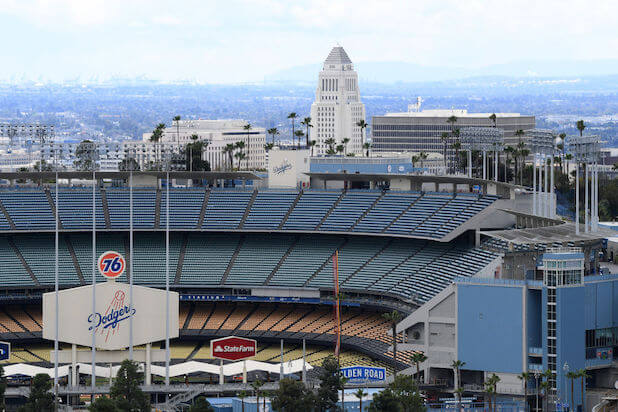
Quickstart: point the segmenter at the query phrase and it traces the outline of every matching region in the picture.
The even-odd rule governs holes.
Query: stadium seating
[[[339,232],[382,233],[400,236],[440,239],[488,207],[496,200],[495,196],[460,193],[382,192],[367,190],[305,190],[301,192],[286,190],[258,190],[252,202],[253,191],[238,189],[209,189],[202,230],[240,230],[255,231],[266,230]],[[19,230],[53,230],[55,226],[53,212],[44,190],[30,188],[26,189],[0,189],[0,201]],[[59,205],[60,219],[65,230],[90,230],[92,226],[92,192],[89,187],[60,188]],[[97,228],[106,228],[106,215],[111,229],[127,229],[129,225],[129,191],[125,188],[106,188],[95,191]],[[202,189],[170,188],[170,228],[177,229],[197,229],[206,191]],[[167,208],[166,191],[144,188],[137,188],[133,190],[134,216],[134,229],[154,229],[157,221],[159,230],[165,227]],[[10,225],[4,214],[0,212],[0,230],[11,230]],[[51,189],[51,201],[55,203],[55,191]],[[101,197],[105,192],[106,203]]]

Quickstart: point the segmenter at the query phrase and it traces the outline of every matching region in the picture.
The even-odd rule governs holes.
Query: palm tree
[[[498,127],[497,126],[497,117],[495,113],[492,113],[489,117],[490,121],[492,121],[494,125],[494,128]]]
[[[237,395],[240,400],[241,398],[241,408],[242,412],[246,411],[245,410],[244,405],[244,400],[247,396],[246,392],[244,391],[242,391]]]
[[[524,388],[524,402],[525,408],[527,408],[528,404],[527,398],[528,390],[527,392],[528,382],[531,376],[529,372],[523,372],[517,377],[523,382]]]
[[[150,137],[150,141],[154,143],[155,145],[155,162],[158,166],[159,163],[158,158],[160,150],[157,146],[157,145],[162,138],[163,136],[164,131],[166,127],[164,123],[159,123],[153,131],[152,135]]]
[[[334,147],[336,142],[335,141],[333,138],[329,138],[324,141],[324,145],[325,144],[329,147],[327,151],[327,154],[331,155],[335,154],[335,150]]]
[[[428,154],[424,152],[420,152],[419,154],[420,166],[422,170],[424,161],[425,160],[428,158]]]
[[[317,141],[315,140],[313,140],[309,142],[309,146],[311,149],[311,155],[313,158],[314,154],[314,148],[317,143]]]
[[[180,147],[179,136],[179,121],[181,120],[181,116],[180,115],[176,115],[175,117],[174,115],[173,121],[175,122],[177,131],[177,143],[178,147]]]
[[[366,157],[369,157],[369,150],[371,147],[371,143],[367,142],[363,143],[363,148],[366,152]]]
[[[276,135],[279,135],[279,132],[277,128],[271,128],[267,130],[267,133],[272,136],[272,141],[273,147],[276,143],[275,138]]]
[[[441,135],[441,140],[443,144],[443,159],[445,170],[446,173],[447,163],[447,154],[446,156],[447,149],[447,145],[449,137],[449,133],[445,132],[444,131]]]
[[[287,118],[292,120],[292,136],[294,142],[295,128],[295,119],[298,117],[296,113],[294,112],[292,112],[288,114]]]
[[[230,170],[234,169],[233,168],[233,160],[235,148],[235,144],[229,143],[223,148],[222,152],[228,156]]]
[[[310,117],[305,117],[301,123],[303,125],[306,127],[306,135],[305,133],[306,139],[306,146],[309,147],[310,143],[310,128],[314,126],[311,124],[312,118]]]
[[[544,381],[542,382],[540,386],[542,387],[543,391],[543,402],[545,405],[545,410],[548,410],[548,403],[551,386],[550,378],[552,378],[553,374],[551,370],[547,369],[542,374],[542,378],[544,378]]]
[[[359,388],[354,394],[359,400],[359,411],[361,412],[363,411],[362,402],[363,397],[367,395],[367,393],[361,388]]]
[[[567,378],[570,379],[571,383],[571,400],[570,407],[571,405],[571,410],[575,410],[574,399],[574,380],[578,378],[579,377],[578,372],[574,371],[568,371],[566,375]]]
[[[246,158],[246,155],[243,150],[245,147],[245,142],[241,140],[235,143],[235,149],[238,149],[239,151],[235,156],[238,160],[239,158],[238,168],[240,171],[241,165],[241,161]],[[242,157],[239,155],[242,154]]]
[[[242,127],[246,131],[247,135],[246,148],[247,146],[247,153],[250,153],[250,130],[252,129],[252,125],[249,123],[248,123]]]
[[[415,155],[413,155],[411,159],[413,166],[414,169],[416,166],[416,164],[419,160],[420,159],[419,156]]]
[[[259,403],[260,397],[260,389],[263,385],[264,383],[260,380],[259,379],[251,383],[251,386],[255,393],[256,397],[256,403],[257,409],[259,412],[260,407]]]
[[[579,369],[577,372],[577,377],[581,379],[581,391],[582,411],[585,411],[585,381],[588,376],[585,369]]]
[[[294,134],[297,137],[298,141],[298,147],[300,150],[300,143],[301,139],[304,135],[304,132],[301,130],[296,130]]]
[[[344,146],[344,154],[347,154],[347,145],[350,141],[350,139],[346,137],[346,138],[341,139]]]
[[[345,148],[344,145],[337,145],[336,150],[336,152],[340,154],[344,152]]]
[[[460,164],[460,160],[459,155],[461,148],[461,142],[458,140],[457,139],[451,146],[455,151],[456,163],[457,161],[456,166],[457,170],[459,170],[461,169]]]
[[[511,146],[507,146],[504,148],[505,156],[505,183],[506,181],[507,183],[508,179],[507,167],[510,162],[509,157],[513,157],[514,158],[515,153],[515,149]]]
[[[273,149],[274,145],[273,143],[266,143],[264,146],[265,151],[268,152]]]
[[[516,175],[518,171],[520,173],[520,185],[522,180],[521,178],[521,174],[524,172],[520,170],[520,165],[519,160],[522,156],[522,152],[525,148],[525,144],[522,140],[522,136],[524,135],[524,132],[521,128],[514,133],[519,139],[514,152],[515,157],[516,173]]]
[[[497,392],[497,383],[500,382],[501,378],[495,374],[492,374],[492,376],[488,378],[486,382],[485,381],[486,392],[488,395],[490,402],[490,410],[496,411],[495,410],[495,396]],[[492,401],[492,397],[494,398]]]
[[[586,126],[583,120],[578,120],[576,123],[576,127],[580,133],[580,137],[583,136],[583,132],[586,127]]]
[[[461,369],[466,363],[460,360],[454,360],[451,365],[455,372],[457,380],[457,387],[461,387],[461,376],[460,371]]]
[[[456,116],[452,115],[446,120],[451,126],[451,136],[455,137],[455,125],[457,121],[458,120]],[[446,155],[445,157],[445,166],[446,164]],[[445,154],[446,152],[446,146],[444,152]]]
[[[403,318],[402,314],[395,310],[394,311],[386,313],[382,315],[384,319],[391,323],[392,332],[393,354],[394,361],[397,362],[397,339],[396,326]],[[395,377],[397,373],[397,367],[395,366],[394,373]]]
[[[427,356],[422,352],[416,352],[412,355],[411,359],[413,363],[414,361],[416,368],[417,381],[420,377],[420,364],[426,361],[427,360]]]
[[[356,126],[360,128],[361,130],[361,140],[363,136],[363,133],[364,129],[368,127],[368,125],[363,118],[356,123]]]

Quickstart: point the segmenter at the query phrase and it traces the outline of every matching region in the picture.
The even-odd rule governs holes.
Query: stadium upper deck
[[[170,189],[170,229],[177,231],[240,231],[244,232],[345,233],[402,237],[448,241],[457,235],[454,231],[492,205],[497,196],[468,193],[412,192],[361,190],[258,190],[195,188],[184,189]],[[54,219],[56,194],[54,188],[0,188],[0,231],[51,231],[55,229]],[[104,231],[122,231],[129,229],[129,191],[125,188],[101,187],[95,192],[97,229]],[[59,201],[60,231],[83,231],[92,229],[92,190],[88,188],[60,188]],[[134,229],[151,231],[164,229],[166,213],[166,191],[153,188],[140,188],[133,191]]]

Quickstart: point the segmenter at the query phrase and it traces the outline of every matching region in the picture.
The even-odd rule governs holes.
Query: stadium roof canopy
[[[502,230],[494,231],[483,231],[481,234],[516,244],[534,244],[541,243],[546,244],[551,243],[580,242],[584,242],[598,241],[608,237],[615,236],[616,232],[612,230],[601,228],[596,232],[584,232],[584,225],[580,224],[580,234],[575,234],[575,223],[565,223],[560,225],[532,228]]]
[[[181,179],[197,179],[210,180],[225,179],[248,180],[261,180],[262,178],[254,173],[249,171],[230,172],[228,171],[169,171],[170,178]],[[37,180],[42,179],[51,179],[55,178],[56,172],[53,171],[45,172],[0,172],[0,179],[14,180],[19,179]],[[92,179],[92,171],[58,171],[59,178],[78,179]],[[96,171],[96,177],[100,178],[119,179],[125,179],[129,177],[130,171]],[[158,178],[166,178],[167,172],[163,171],[134,171],[133,176],[146,176]]]

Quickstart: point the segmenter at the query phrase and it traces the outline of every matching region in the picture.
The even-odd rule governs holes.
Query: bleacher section
[[[424,240],[381,237],[376,238],[339,235],[308,235],[247,233],[243,234],[195,233],[182,234],[171,232],[170,237],[170,280],[174,282],[178,268],[180,275],[177,285],[215,289],[220,285],[230,287],[267,286],[286,287],[308,287],[329,290],[333,288],[332,255],[339,250],[339,281],[342,289],[360,293],[383,294],[423,303],[442,290],[457,276],[473,276],[499,255],[479,248],[470,248],[459,242],[444,243]],[[0,285],[33,287],[33,281],[9,242],[13,243],[40,284],[46,286],[53,285],[55,248],[52,234],[14,234],[9,237],[0,237],[0,243],[7,244],[0,252],[0,261],[4,266]],[[165,238],[162,232],[147,233],[135,232],[134,239],[135,284],[162,286],[165,280]],[[60,281],[63,285],[81,285],[78,273],[79,268],[87,284],[92,277],[92,238],[90,234],[62,234],[59,245]],[[98,233],[96,257],[107,250],[117,250],[128,256],[128,233]],[[179,255],[186,236],[185,259],[179,269]],[[76,267],[68,248],[67,239],[72,244],[78,266]],[[104,280],[97,272],[97,279]]]
[[[202,189],[185,189],[171,188],[170,193],[170,225],[172,229],[299,231],[382,233],[398,236],[441,239],[492,204],[497,197],[465,193],[382,192],[366,190],[304,190],[294,204],[299,192],[280,190],[258,190],[252,203],[253,191],[228,189],[210,189],[202,226],[197,229],[206,191]],[[17,230],[53,230],[55,226],[52,208],[43,189],[6,189],[0,189],[0,201],[13,221]],[[64,230],[91,230],[92,192],[90,188],[61,188],[59,213]],[[96,191],[97,228],[105,228],[105,215],[109,216],[111,229],[127,229],[129,225],[129,191],[125,188],[107,188]],[[141,188],[134,190],[134,229],[155,229],[157,208],[159,211],[158,229],[165,228],[166,204],[166,190],[161,190],[157,207],[157,190]],[[4,214],[0,212],[0,230],[10,230],[10,225]],[[106,193],[106,205],[102,200],[101,191]],[[55,202],[55,192],[51,190],[51,201]]]

